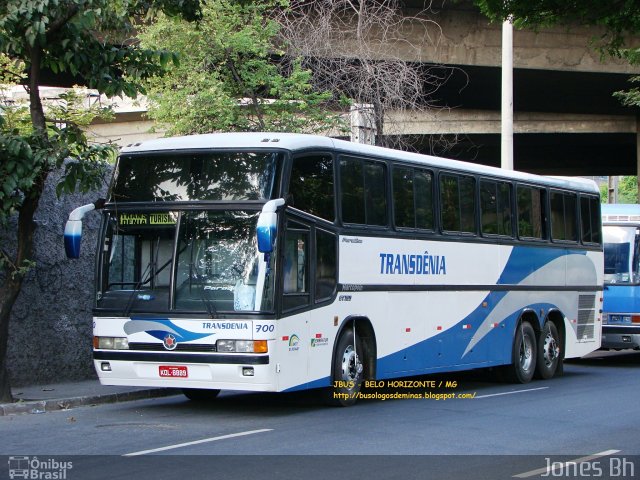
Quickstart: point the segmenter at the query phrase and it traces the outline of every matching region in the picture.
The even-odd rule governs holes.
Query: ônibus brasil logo
[[[10,456],[8,460],[9,478],[13,480],[17,478],[27,479],[50,480],[63,480],[67,479],[67,471],[73,469],[73,462],[69,461],[60,461],[55,459],[49,458],[42,460],[37,457],[21,456]]]

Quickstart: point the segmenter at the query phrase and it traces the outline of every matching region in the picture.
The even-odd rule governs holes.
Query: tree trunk
[[[21,289],[24,275],[23,270],[25,262],[32,259],[35,224],[33,220],[49,171],[49,165],[41,165],[42,171],[29,190],[25,191],[24,201],[19,208],[16,255],[13,263],[14,269],[7,269],[5,283],[0,286],[0,401],[4,402],[13,401],[7,365],[7,354],[10,329],[10,315]],[[34,129],[46,143],[47,135],[45,117],[39,94],[41,52],[40,47],[34,47],[31,52],[31,62],[29,78],[30,113]]]
[[[7,353],[10,328],[10,315],[21,288],[24,274],[8,271],[6,281],[0,287],[0,401],[5,402],[12,401],[12,397],[7,366]],[[44,179],[38,181],[37,191],[25,199],[19,210],[17,248],[14,265],[18,269],[24,266],[24,261],[32,259],[33,241],[35,226],[33,220],[34,214],[39,202],[42,190],[39,184],[44,183]]]
[[[12,279],[8,271],[8,278],[0,287],[0,402],[4,403],[13,401],[10,384],[9,374],[6,363],[9,334],[9,322],[11,310],[20,291],[22,281],[21,278]]]

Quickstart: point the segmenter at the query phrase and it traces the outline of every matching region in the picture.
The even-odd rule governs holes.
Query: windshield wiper
[[[217,311],[214,304],[211,300],[208,295],[208,290],[205,289],[205,282],[203,276],[198,273],[198,267],[195,263],[190,263],[190,268],[194,274],[196,279],[201,286],[200,293],[201,299],[208,313],[209,317],[213,319],[217,317]]]

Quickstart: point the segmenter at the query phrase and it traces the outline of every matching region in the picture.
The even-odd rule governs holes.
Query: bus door
[[[282,318],[280,325],[282,354],[281,371],[285,377],[287,385],[300,385],[306,383],[308,378],[308,357],[310,345],[309,328],[310,313],[309,308],[311,300],[310,289],[310,226],[287,217],[281,255],[282,275]]]
[[[332,302],[335,297],[337,282],[337,242],[335,234],[301,217],[289,215],[286,222],[282,260],[283,268],[283,286],[282,309],[285,323],[291,332],[297,336],[299,344],[295,348],[287,346],[286,356],[297,356],[296,364],[286,367],[299,378],[316,379],[326,377],[331,364],[332,348],[332,336],[335,332],[334,317]]]

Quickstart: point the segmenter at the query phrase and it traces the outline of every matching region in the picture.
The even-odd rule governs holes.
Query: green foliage
[[[474,0],[475,5],[479,6],[482,12],[494,21],[502,21],[512,14],[515,27],[524,28],[534,28],[558,24],[563,25],[585,25],[602,27],[604,31],[603,35],[594,40],[597,46],[607,53],[618,56],[624,55],[625,45],[629,37],[640,32],[640,3],[636,0],[575,0],[571,1],[563,0]]]
[[[167,135],[202,133],[217,131],[290,131],[321,132],[340,125],[340,118],[327,111],[326,104],[332,93],[315,91],[312,87],[310,71],[302,68],[300,61],[289,59],[277,44],[279,25],[268,18],[270,10],[287,7],[288,1],[272,0],[257,2],[236,2],[224,0],[211,0],[202,8],[202,19],[196,28],[181,19],[162,17],[155,23],[144,28],[140,36],[144,47],[178,52],[180,61],[167,64],[168,72],[161,77],[156,76],[147,81],[151,117],[167,128]]]
[[[637,176],[623,176],[619,178],[618,187],[618,196],[617,203],[628,204],[634,204],[638,203],[638,191]],[[600,186],[601,199],[602,203],[608,203],[608,185],[605,184]]]
[[[57,193],[70,193],[78,189],[85,192],[98,187],[105,170],[105,161],[112,157],[114,150],[110,145],[90,145],[82,128],[88,125],[98,116],[107,120],[111,114],[111,110],[95,106],[90,107],[83,105],[84,94],[72,91],[61,95],[58,101],[47,104],[47,138],[36,133],[30,120],[27,103],[0,102],[0,157],[5,160],[0,165],[0,224],[5,225],[9,217],[17,211],[24,199],[37,193],[43,187],[39,184],[44,173],[64,166],[65,171],[61,181],[57,186]]]
[[[39,98],[40,72],[46,68],[55,74],[68,74],[81,77],[87,86],[109,96],[124,94],[133,97],[144,91],[143,80],[161,73],[170,59],[177,59],[168,51],[141,48],[129,39],[134,27],[134,19],[164,11],[171,15],[180,14],[191,20],[199,18],[199,0],[6,0],[0,3],[0,80],[4,83],[24,83],[28,85],[32,104],[15,104],[0,98],[0,176],[0,222],[5,223],[10,215],[18,211],[26,199],[38,199],[49,171],[64,166],[64,174],[56,192],[87,191],[98,186],[105,163],[114,153],[109,145],[90,145],[82,129],[98,115],[105,117],[107,110],[83,107],[77,94],[63,95],[58,103],[43,105]]]
[[[124,94],[133,97],[144,90],[142,82],[147,77],[160,73],[164,60],[172,55],[168,52],[140,48],[126,36],[133,33],[133,19],[138,15],[149,12],[150,7],[163,8],[173,14],[186,12],[192,19],[198,15],[198,2],[194,0],[152,2],[135,0],[8,0],[0,4],[0,53],[5,53],[13,60],[23,61],[29,68],[35,51],[41,54],[40,67],[50,69],[54,74],[65,73],[81,77],[87,87],[96,89],[109,96]]]

